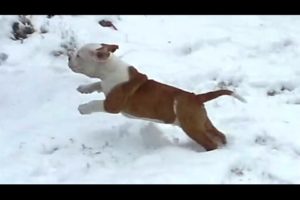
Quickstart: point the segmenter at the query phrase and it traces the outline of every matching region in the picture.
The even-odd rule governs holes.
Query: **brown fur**
[[[107,112],[114,113],[123,112],[138,117],[159,120],[171,125],[177,119],[181,128],[185,131],[187,135],[201,145],[207,150],[217,149],[219,144],[226,144],[226,140],[225,135],[216,129],[208,118],[205,108],[203,103],[223,95],[229,95],[233,93],[228,90],[220,90],[198,95],[164,84],[148,79],[146,75],[140,73],[133,67],[129,67],[130,80],[128,82],[120,84],[112,89],[110,93],[106,97],[104,103],[104,107]],[[177,103],[174,111],[174,105],[175,99]]]

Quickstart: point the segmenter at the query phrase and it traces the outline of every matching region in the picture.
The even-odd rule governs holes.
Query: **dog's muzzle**
[[[75,68],[72,64],[72,55],[70,55],[72,54],[68,55],[68,65],[70,69],[74,72],[76,72],[76,70],[77,72],[76,67]]]
[[[68,51],[67,53],[69,63],[74,53],[74,51]]]

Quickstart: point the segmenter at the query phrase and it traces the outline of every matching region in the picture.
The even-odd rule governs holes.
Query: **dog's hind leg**
[[[211,136],[213,140],[215,140],[220,144],[226,145],[225,144],[227,143],[226,138],[226,136],[221,132],[214,127],[211,121],[207,118],[206,123],[205,121],[205,125],[207,132],[207,133],[210,138]]]
[[[205,125],[206,120],[207,118],[207,114],[205,110],[204,105],[199,103],[197,99],[194,95],[182,95],[176,98],[177,102],[176,107],[176,115],[181,127],[190,138],[191,138],[206,149],[207,151],[216,149],[218,148],[218,144],[211,139],[206,133],[207,131]]]

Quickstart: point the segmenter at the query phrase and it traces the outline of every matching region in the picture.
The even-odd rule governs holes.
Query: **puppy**
[[[207,151],[216,149],[226,143],[226,139],[225,135],[215,128],[209,119],[203,103],[223,95],[230,95],[244,102],[244,98],[229,90],[219,90],[202,94],[196,94],[168,85],[164,84],[148,78],[145,74],[141,73],[134,67],[123,61],[113,54],[119,47],[114,44],[86,44],[78,50],[70,54],[68,65],[73,72],[83,74],[92,78],[99,78],[101,81],[86,85],[79,86],[77,90],[82,93],[91,93],[96,91],[105,93],[105,100],[94,100],[84,104],[79,105],[78,109],[81,114],[90,114],[95,112],[120,113],[128,117],[154,121],[167,124],[172,124],[181,127],[184,132],[192,139],[205,148]]]

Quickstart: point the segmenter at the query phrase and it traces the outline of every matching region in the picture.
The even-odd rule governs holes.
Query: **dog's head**
[[[81,73],[86,75],[90,77],[97,77],[97,72],[101,66],[105,66],[105,62],[106,64],[111,58],[113,53],[119,48],[118,45],[110,44],[98,44],[90,43],[92,44],[87,44],[82,47],[76,51],[72,53],[69,53],[69,60],[68,64],[71,70],[77,73]]]

